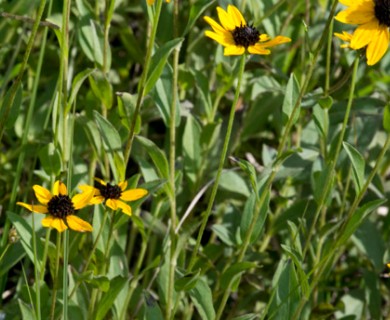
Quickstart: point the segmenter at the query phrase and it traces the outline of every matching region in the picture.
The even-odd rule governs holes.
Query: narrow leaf
[[[359,152],[358,150],[353,147],[353,146],[346,142],[343,142],[343,146],[348,155],[348,156],[352,163],[353,173],[353,179],[357,193],[360,193],[364,184],[365,162],[363,157]]]

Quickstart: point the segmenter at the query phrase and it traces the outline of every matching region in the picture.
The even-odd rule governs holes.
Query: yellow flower
[[[338,1],[348,7],[348,8],[340,12],[336,15],[335,19],[343,23],[350,24],[354,24],[358,26],[351,36],[344,35],[349,43],[349,45],[344,45],[344,47],[349,47],[356,50],[366,47],[367,65],[373,65],[381,59],[387,51],[389,43],[390,11],[390,4],[388,0],[340,0]],[[343,40],[339,33],[337,36]]]
[[[114,185],[107,183],[100,179],[96,178],[95,179],[98,183],[97,188],[89,186],[80,186],[80,190],[81,189],[87,192],[92,189],[94,192],[94,197],[91,199],[90,204],[99,204],[103,202],[110,208],[113,210],[122,209],[123,212],[128,215],[131,215],[132,213],[131,207],[123,201],[134,201],[139,199],[147,195],[148,191],[142,188],[126,190],[127,186],[127,181],[120,182],[116,185]]]
[[[155,1],[156,0],[147,0],[147,4],[149,5],[153,5]],[[166,0],[167,3],[171,2],[169,1],[171,0]]]
[[[343,32],[342,34],[338,33],[334,33],[335,36],[348,43],[345,44],[343,44],[342,43],[341,48],[350,48],[350,43],[353,35],[344,31]]]
[[[212,27],[213,31],[206,31],[205,35],[216,41],[225,47],[224,50],[224,55],[242,55],[247,51],[252,54],[267,55],[272,52],[267,48],[292,41],[290,38],[282,36],[278,36],[271,40],[267,34],[261,34],[254,26],[246,24],[246,21],[239,10],[234,5],[228,5],[227,11],[218,6],[217,9],[220,24],[211,18],[207,16],[204,17],[205,21]]]
[[[87,206],[93,197],[94,193],[91,191],[87,191],[76,195],[71,198],[67,195],[67,187],[60,181],[55,181],[53,188],[53,193],[43,187],[38,185],[34,185],[33,188],[36,197],[41,205],[32,205],[21,202],[17,202],[16,204],[24,207],[33,212],[45,214],[49,215],[41,221],[44,227],[54,228],[61,232],[69,228],[79,232],[92,231],[92,227],[89,223],[74,215],[75,211]]]

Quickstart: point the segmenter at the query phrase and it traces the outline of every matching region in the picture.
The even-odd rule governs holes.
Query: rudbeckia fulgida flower
[[[207,16],[204,17],[205,21],[212,27],[213,31],[209,30],[205,32],[206,36],[211,38],[224,46],[224,55],[242,55],[247,51],[252,54],[267,55],[271,53],[271,52],[268,48],[291,41],[290,38],[283,36],[278,36],[272,39],[266,34],[262,34],[252,25],[248,25],[241,13],[235,6],[229,5],[226,11],[220,7],[217,7],[217,11],[220,24],[211,18]]]
[[[42,225],[45,227],[54,228],[61,233],[68,228],[79,232],[92,231],[92,226],[88,223],[75,215],[76,211],[88,205],[94,195],[93,191],[90,190],[77,194],[71,198],[68,195],[66,185],[60,181],[55,181],[53,188],[53,193],[43,187],[38,185],[34,185],[33,188],[36,197],[41,205],[33,205],[20,202],[16,204],[24,207],[33,212],[37,213],[48,214],[42,221]]]
[[[356,50],[366,47],[366,56],[368,65],[374,65],[382,58],[388,49],[389,41],[390,13],[390,0],[339,0],[339,2],[348,7],[348,8],[340,12],[336,15],[335,19],[343,23],[358,25],[353,34],[343,33],[344,34],[335,33],[336,36],[343,40],[348,42],[348,44],[343,46]]]
[[[81,189],[86,191],[90,190],[94,190],[94,197],[91,199],[90,204],[99,204],[104,202],[106,206],[114,210],[121,209],[125,214],[129,215],[133,214],[132,213],[131,207],[123,201],[134,201],[139,199],[147,195],[148,191],[144,189],[140,188],[126,190],[127,186],[127,181],[124,181],[117,184],[113,184],[107,183],[99,178],[95,178],[97,185],[96,187],[86,186],[80,186]]]

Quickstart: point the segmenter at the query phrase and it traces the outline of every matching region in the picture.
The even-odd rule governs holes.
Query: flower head
[[[343,23],[359,25],[352,34],[343,33],[343,34],[334,34],[348,43],[350,43],[343,46],[356,50],[366,47],[367,65],[375,65],[384,55],[387,51],[390,39],[389,37],[390,17],[390,0],[340,0],[338,1],[348,7],[348,8],[340,12],[336,15],[335,19]]]
[[[96,188],[89,186],[80,186],[81,189],[87,191],[92,189],[94,192],[94,197],[91,199],[90,204],[99,204],[103,202],[110,208],[113,210],[122,209],[123,212],[128,215],[131,215],[132,213],[131,207],[123,201],[134,201],[139,199],[147,195],[148,191],[142,188],[132,189],[126,190],[127,186],[127,181],[120,182],[117,185],[104,182],[102,179],[95,178],[98,184]]]
[[[156,0],[147,0],[147,4],[149,5],[153,5],[155,1]],[[171,0],[166,0],[167,3],[171,2],[169,1]]]
[[[252,25],[248,25],[241,13],[235,6],[229,5],[226,11],[220,7],[217,7],[217,10],[220,24],[211,18],[207,16],[204,17],[205,21],[212,27],[213,31],[206,31],[205,35],[211,38],[224,46],[224,55],[242,55],[247,51],[252,54],[268,55],[271,52],[268,48],[291,41],[290,37],[278,36],[271,40],[267,34],[262,34]]]
[[[41,221],[44,227],[54,228],[61,232],[69,228],[79,232],[92,231],[92,226],[88,223],[75,215],[75,211],[76,211],[88,205],[94,194],[92,191],[86,191],[76,195],[71,198],[67,195],[67,187],[60,181],[55,181],[53,188],[53,193],[41,186],[35,184],[33,187],[36,197],[41,205],[32,205],[21,202],[17,202],[16,204],[24,207],[33,212],[45,214],[49,215]]]

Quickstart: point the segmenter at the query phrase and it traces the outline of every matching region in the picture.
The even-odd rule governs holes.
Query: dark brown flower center
[[[51,198],[47,205],[49,214],[55,217],[64,219],[66,216],[74,214],[75,210],[73,203],[69,197],[68,195],[56,195]]]
[[[245,47],[246,49],[250,46],[255,45],[259,40],[260,34],[258,30],[255,27],[241,24],[241,26],[240,27],[236,27],[232,32],[233,38],[236,45]]]
[[[122,193],[122,191],[118,185],[112,185],[108,183],[106,185],[98,184],[97,188],[99,189],[100,193],[105,199],[105,200],[110,199],[119,199]]]
[[[375,12],[375,16],[379,22],[381,24],[390,27],[390,0],[374,0],[375,6],[374,8]]]

